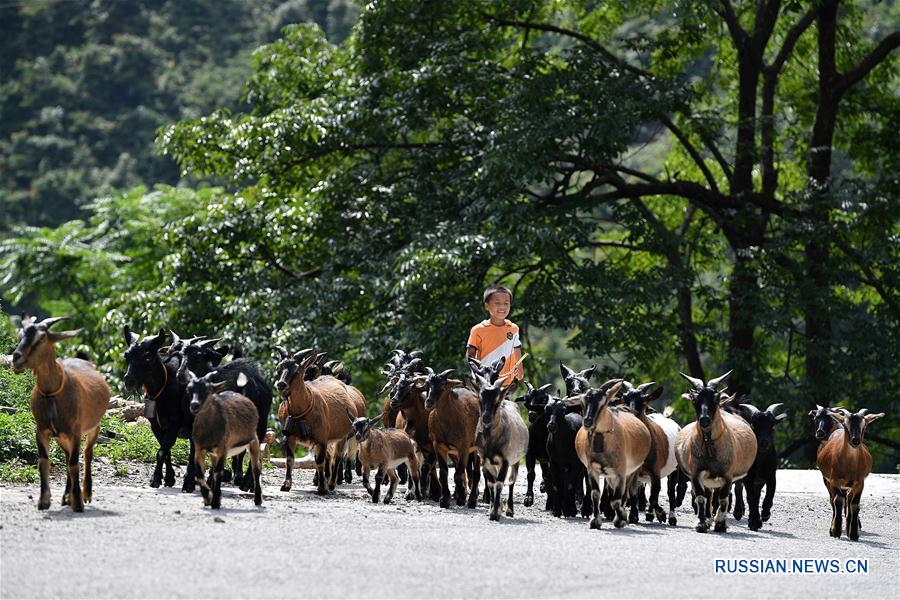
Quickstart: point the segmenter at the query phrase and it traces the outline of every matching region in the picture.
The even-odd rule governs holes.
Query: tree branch
[[[763,70],[768,75],[773,72],[776,78],[793,51],[794,47],[801,36],[815,20],[818,14],[819,6],[815,5],[806,12],[789,30],[782,45],[771,64],[764,66]]]
[[[484,18],[500,26],[516,27],[548,32],[557,34],[575,39],[585,44],[599,53],[608,61],[635,75],[651,79],[655,79],[653,74],[645,70],[627,63],[618,57],[595,40],[588,36],[576,31],[548,24],[526,22],[507,19],[483,13]]]
[[[660,113],[660,119],[665,126],[669,128],[689,154],[700,169],[713,191],[718,194],[719,190],[715,179],[697,150],[690,142],[687,137],[674,123],[666,114]]]
[[[731,4],[729,0],[720,0],[721,9],[714,9],[725,21],[734,44],[735,48],[741,48],[747,36],[746,31],[742,28]]]
[[[835,91],[836,97],[840,98],[843,94],[862,79],[873,69],[881,63],[895,49],[900,45],[900,31],[895,31],[886,37],[858,64],[838,78]]]
[[[860,278],[862,282],[875,289],[890,310],[895,320],[900,321],[900,307],[895,300],[885,288],[873,270],[868,264],[863,256],[849,245],[839,236],[833,236],[833,240],[835,244],[852,262],[856,264],[865,276]]]

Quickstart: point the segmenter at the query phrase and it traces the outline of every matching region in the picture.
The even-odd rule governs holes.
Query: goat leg
[[[864,483],[860,482],[857,487],[851,489],[848,499],[848,506],[849,508],[846,527],[846,532],[851,541],[856,541],[859,539],[859,520],[860,500],[862,492],[864,488]]]
[[[470,456],[473,457],[471,461],[473,467],[468,500],[467,503],[467,508],[473,509],[477,507],[479,482],[481,475],[481,461],[480,457],[476,452],[472,452]]]
[[[226,459],[227,453],[224,448],[220,448],[217,452],[213,472],[212,500],[210,505],[212,509],[219,509],[221,505],[221,487]]]
[[[586,469],[582,471],[582,476],[583,482],[578,485],[585,485],[585,492],[582,497],[580,513],[582,517],[586,518],[591,517],[593,513],[592,486],[591,479]]]
[[[506,516],[510,518],[514,516],[513,493],[518,471],[519,463],[510,464],[511,473],[509,478],[508,493]]]
[[[449,508],[450,494],[448,480],[448,469],[447,458],[442,452],[438,452],[437,457],[439,469],[439,478],[441,489],[441,495],[439,504],[441,508]]]
[[[631,486],[626,486],[625,496],[629,507],[627,521],[631,524],[635,524],[639,523],[640,504],[640,500],[639,496],[643,493],[643,486],[638,484]],[[646,507],[646,498],[644,498],[644,503]]]
[[[315,466],[318,477],[317,492],[318,495],[326,495],[328,491],[328,486],[326,482],[326,474],[331,465],[328,456],[327,443],[321,443],[314,447],[316,452],[315,459]]]
[[[192,458],[195,464],[194,473],[196,483],[200,488],[204,502],[204,506],[209,506],[211,499],[210,488],[204,476],[205,472],[205,456],[206,452],[203,448],[197,447]]]
[[[503,457],[497,477],[493,483],[493,490],[492,505],[489,518],[494,521],[499,521],[500,515],[500,507],[502,496],[502,491],[503,485],[506,479],[509,468],[509,462]]]
[[[244,457],[247,452],[242,452],[232,457],[231,462],[233,475],[232,482],[235,487],[237,487],[243,491],[248,491],[249,487],[245,488],[245,485],[243,467]],[[250,475],[250,471],[248,468],[248,475]]]
[[[398,484],[399,479],[396,473],[395,469],[387,469],[387,476],[390,481],[390,485],[387,493],[384,499],[384,504],[390,504],[393,498],[396,489]]]
[[[631,487],[627,479],[614,476],[610,476],[606,478],[606,482],[610,484],[610,505],[616,516],[613,521],[613,525],[618,528],[624,527],[627,521],[627,517],[625,509],[623,505],[629,488]],[[637,512],[634,516],[637,517]]]
[[[527,487],[525,497],[523,503],[524,507],[529,507],[533,505],[534,499],[533,485],[535,478],[535,472],[536,456],[533,448],[529,448],[525,457],[527,473]]]
[[[37,430],[36,437],[38,452],[38,468],[40,476],[40,494],[37,508],[40,510],[45,510],[49,508],[51,500],[51,492],[49,482],[50,461],[49,458],[49,433],[45,430]]]
[[[652,522],[654,514],[659,523],[664,523],[666,518],[665,512],[659,504],[659,497],[661,489],[661,479],[658,474],[652,472],[651,479],[649,505],[646,515],[646,519],[648,522]]]
[[[762,490],[762,484],[757,482],[755,479],[750,479],[748,474],[746,487],[747,495],[747,500],[749,511],[748,526],[751,531],[758,531],[762,526],[762,520],[760,516],[760,498]],[[739,497],[736,489],[735,491],[736,497]]]
[[[456,463],[454,475],[454,482],[455,486],[454,493],[454,498],[457,506],[465,506],[467,498],[466,481],[466,455],[460,451],[459,456]]]
[[[85,503],[90,503],[92,499],[92,472],[91,468],[93,456],[93,448],[99,436],[100,425],[98,424],[94,429],[88,432],[84,455],[84,468],[83,481],[82,498]]]
[[[182,493],[192,493],[196,490],[195,471],[195,462],[189,458],[187,465],[182,487]],[[189,457],[193,457],[196,451],[196,447],[192,435],[189,439]]]
[[[291,490],[292,484],[292,473],[294,465],[294,452],[297,442],[297,437],[293,435],[286,435],[283,444],[283,449],[286,459],[286,466],[285,479],[281,488],[281,491],[286,492]]]
[[[71,434],[70,445],[67,451],[68,466],[67,464],[68,481],[71,481],[70,496],[69,496],[73,512],[84,512],[84,504],[80,485],[79,468],[79,461],[81,433],[77,431]]]
[[[715,515],[714,531],[719,532],[723,532],[727,531],[727,518],[729,506],[729,501],[731,497],[731,489],[732,485],[731,481],[726,479],[724,485],[718,489],[718,509]],[[758,500],[756,505],[758,508]],[[749,495],[749,487],[748,492]]]
[[[385,475],[385,470],[381,465],[375,475],[375,487],[372,493],[372,502],[378,504],[380,497],[380,491],[383,479]]]
[[[257,439],[252,440],[249,448],[250,454],[250,469],[252,473],[252,478],[254,497],[254,504],[258,506],[262,504],[262,498],[260,481],[261,471],[261,463],[259,441]]]
[[[776,473],[773,468],[766,480],[765,486],[766,490],[762,505],[761,519],[764,523],[769,520],[776,487]]]
[[[743,497],[744,484],[743,481],[737,481],[734,486],[734,494],[735,498],[733,515],[736,520],[741,520],[745,512],[745,507]],[[750,488],[753,484],[753,478],[751,472],[744,478],[748,482],[747,491],[747,499],[748,503],[752,502],[750,498]]]
[[[697,521],[695,528],[697,532],[704,533],[708,531],[709,527],[707,520],[707,510],[706,506],[708,498],[706,492],[702,486],[698,475],[694,475],[691,482],[694,508],[697,515]]]
[[[671,473],[667,476],[667,495],[669,503],[669,510],[667,522],[671,526],[677,525],[677,519],[675,510],[678,505],[676,487],[680,480],[680,471],[676,470]]]
[[[600,529],[603,520],[601,517],[601,498],[602,494],[600,488],[599,481],[591,474],[589,478],[591,489],[592,514],[593,516],[590,523],[590,529]]]
[[[833,518],[830,533],[832,537],[840,538],[842,534],[842,524],[845,500],[846,500],[846,492],[838,487],[834,487],[833,508]]]

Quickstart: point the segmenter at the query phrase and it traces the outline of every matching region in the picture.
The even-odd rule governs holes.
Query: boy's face
[[[511,306],[510,296],[508,294],[501,292],[494,292],[488,299],[484,306],[489,313],[492,320],[497,321],[502,321],[508,316]]]

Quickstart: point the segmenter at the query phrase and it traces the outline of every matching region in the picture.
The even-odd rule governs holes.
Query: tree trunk
[[[754,314],[756,310],[758,292],[757,287],[756,275],[751,264],[752,258],[745,256],[746,248],[737,248],[732,276],[729,287],[729,336],[728,355],[729,367],[734,371],[729,380],[729,389],[730,393],[749,394],[752,390],[754,371],[754,339],[755,321]]]
[[[811,187],[810,202],[812,215],[817,223],[812,229],[814,235],[805,243],[805,281],[801,282],[801,298],[805,322],[806,352],[805,356],[806,384],[809,393],[808,404],[827,406],[833,402],[831,391],[833,383],[831,359],[832,329],[830,312],[829,248],[825,225],[828,219],[827,195],[830,183],[832,149],[838,99],[834,92],[837,78],[835,59],[835,37],[838,1],[830,0],[822,4],[818,19],[819,87],[817,112],[811,138],[808,171]]]

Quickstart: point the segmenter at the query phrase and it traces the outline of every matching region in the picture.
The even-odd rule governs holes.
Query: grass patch
[[[37,482],[39,478],[39,474],[35,465],[30,465],[17,460],[11,460],[0,463],[0,481],[14,483],[33,483]]]

